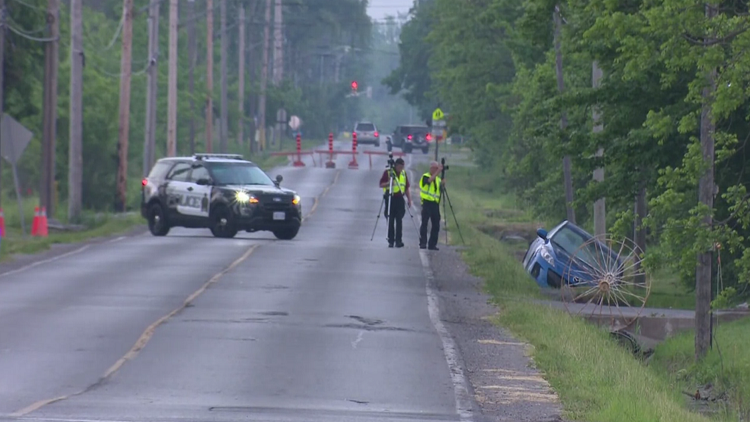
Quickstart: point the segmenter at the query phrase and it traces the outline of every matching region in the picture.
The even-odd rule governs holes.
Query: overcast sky
[[[369,0],[368,9],[368,14],[375,20],[380,20],[384,19],[386,15],[391,15],[396,16],[398,12],[407,13],[413,4],[413,0]]]

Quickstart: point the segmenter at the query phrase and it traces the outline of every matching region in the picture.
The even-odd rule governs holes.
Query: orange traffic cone
[[[5,235],[5,228],[4,213],[1,207],[0,209],[0,237],[4,237]]]
[[[46,208],[42,206],[41,211],[39,218],[39,221],[37,229],[37,235],[43,237],[47,237],[48,235],[48,222],[46,212]]]
[[[32,221],[31,236],[36,236],[38,235],[38,231],[40,218],[40,214],[39,207],[35,207],[34,213],[34,217]]]

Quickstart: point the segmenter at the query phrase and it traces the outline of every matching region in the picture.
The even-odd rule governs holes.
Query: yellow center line
[[[26,407],[11,414],[14,417],[21,417],[39,409],[47,405],[73,397],[84,393],[105,381],[115,373],[129,360],[133,360],[146,345],[153,336],[157,328],[172,317],[183,310],[189,305],[212,285],[216,283],[226,274],[248,258],[256,250],[259,245],[253,245],[240,257],[223,270],[216,274],[188,297],[181,306],[173,310],[147,327],[129,351],[107,370],[97,383],[77,392],[71,394],[38,401]]]
[[[341,170],[337,170],[337,171],[333,180],[324,190],[318,197],[314,198],[314,203],[307,215],[304,217],[303,221],[308,219],[316,210],[320,202],[320,199],[324,197],[335,184],[337,183]]]

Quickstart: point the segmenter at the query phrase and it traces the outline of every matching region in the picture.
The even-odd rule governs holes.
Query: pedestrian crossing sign
[[[439,107],[435,109],[432,115],[432,120],[435,121],[441,120],[444,118],[444,114],[442,110]]]

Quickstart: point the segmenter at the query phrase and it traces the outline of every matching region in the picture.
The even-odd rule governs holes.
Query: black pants
[[[433,248],[437,246],[441,215],[440,212],[439,203],[432,201],[423,201],[422,206],[420,236],[420,247],[428,246],[429,248]],[[427,227],[428,223],[431,223],[431,228],[429,242],[427,240]]]
[[[405,198],[401,195],[393,196],[389,216],[388,213],[389,195],[385,195],[385,213],[388,220],[388,243],[391,244],[395,242],[398,243],[402,243],[402,220],[405,214]],[[395,238],[394,235],[394,230],[395,232]]]

